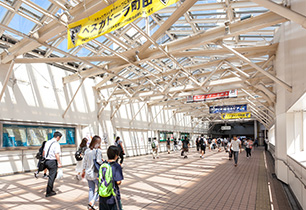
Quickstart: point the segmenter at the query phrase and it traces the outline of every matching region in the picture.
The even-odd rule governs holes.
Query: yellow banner
[[[221,118],[224,119],[236,119],[247,118],[251,118],[251,112],[242,112],[240,113],[231,113],[221,114]]]
[[[146,17],[168,6],[177,2],[179,0],[119,0],[115,2],[115,3],[88,17],[68,25],[68,38],[68,49],[72,48],[87,42],[100,36],[120,28],[132,22],[141,17]]]

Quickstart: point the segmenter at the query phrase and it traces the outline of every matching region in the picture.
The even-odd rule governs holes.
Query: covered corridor
[[[124,168],[125,181],[122,187],[124,209],[246,209],[288,209],[282,185],[291,200],[296,200],[296,206],[306,210],[306,94],[305,70],[306,62],[306,0],[0,0],[0,174],[1,186],[0,209],[84,209],[87,195],[87,184],[74,179],[75,154],[83,138],[87,139],[87,147],[96,134],[100,137],[99,147],[104,155],[117,137],[121,138],[126,160]],[[224,153],[209,153],[203,161],[194,150],[186,160],[173,153],[167,155],[166,141],[181,143],[185,138],[190,140],[190,148],[195,148],[195,142],[202,134],[205,139],[232,139],[235,134],[243,141],[251,140],[257,145],[266,146],[269,153],[255,149],[253,159],[247,160],[241,154],[239,167],[234,168]],[[42,179],[34,180],[32,172],[38,169],[36,155],[44,141],[49,141],[57,130],[62,134],[59,145],[66,178],[57,182],[58,195],[47,199],[43,197],[46,181]],[[151,156],[153,138],[160,144],[161,159],[153,160]]]

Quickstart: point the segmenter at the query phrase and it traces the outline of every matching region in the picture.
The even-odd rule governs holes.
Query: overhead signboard
[[[231,126],[221,126],[221,130],[231,130]]]
[[[213,100],[227,98],[234,98],[238,96],[238,92],[236,88],[235,90],[231,90],[217,93],[207,94],[201,95],[187,96],[187,103],[196,102],[206,101],[209,100]]]
[[[218,106],[213,106],[209,107],[209,113],[213,114],[218,113],[231,113],[242,112],[246,112],[247,110],[247,104],[243,104],[245,105],[234,105]]]
[[[240,119],[247,118],[251,118],[251,112],[242,112],[240,113],[231,113],[221,114],[221,118],[224,119]]]
[[[68,25],[67,37],[68,43],[68,49],[72,48],[85,43],[98,37],[120,28],[132,22],[141,17],[147,17],[156,12],[164,8],[177,2],[179,0],[119,0],[114,3],[94,14],[90,16],[75,22]]]

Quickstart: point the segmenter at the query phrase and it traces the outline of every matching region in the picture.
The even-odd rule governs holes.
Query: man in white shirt
[[[46,193],[46,197],[56,195],[56,193],[53,189],[54,182],[57,175],[57,169],[62,167],[62,165],[60,159],[61,150],[60,149],[60,144],[57,142],[61,139],[62,135],[60,132],[56,131],[53,135],[53,138],[47,141],[44,148],[43,155],[46,159],[45,165],[46,167],[49,171],[49,176]]]
[[[152,147],[153,153],[152,151],[153,159],[158,158],[159,158],[158,150],[159,146],[159,144],[156,138],[154,136],[152,143]]]
[[[237,167],[238,159],[238,153],[240,153],[241,145],[241,141],[235,136],[234,136],[232,141],[231,142],[230,148],[231,148],[234,154],[235,167]]]

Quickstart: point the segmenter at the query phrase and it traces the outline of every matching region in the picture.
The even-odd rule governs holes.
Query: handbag
[[[41,159],[41,155],[40,152],[38,152],[35,157],[37,158],[35,159]]]
[[[45,166],[46,158],[45,157],[41,156],[40,160],[39,161],[38,171],[42,171],[47,167]],[[52,142],[48,150],[46,157],[48,157],[49,153],[51,147],[54,142]]]
[[[82,153],[82,148],[80,148],[76,151],[75,155],[75,159],[78,161],[82,161],[83,160]]]

